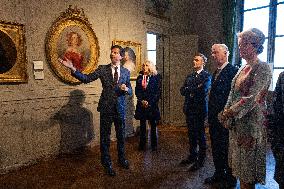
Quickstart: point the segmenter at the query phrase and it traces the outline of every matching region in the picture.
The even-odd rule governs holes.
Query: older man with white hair
[[[232,175],[231,170],[228,164],[228,152],[229,136],[229,132],[227,128],[224,128],[218,119],[218,113],[222,111],[227,101],[228,97],[231,87],[231,82],[238,70],[237,68],[228,62],[229,53],[228,48],[225,44],[214,44],[211,50],[211,54],[216,64],[217,68],[213,75],[210,93],[209,92],[208,113],[209,133],[210,133],[212,152],[213,160],[215,168],[215,171],[213,176],[205,179],[205,184],[213,184],[217,183],[228,186],[234,186],[236,183],[236,179]]]

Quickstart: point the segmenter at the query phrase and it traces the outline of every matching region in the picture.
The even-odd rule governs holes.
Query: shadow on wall
[[[70,98],[67,104],[65,105],[56,113],[52,119],[56,120],[60,124],[61,136],[59,154],[74,153],[81,153],[85,150],[87,145],[91,142],[94,137],[93,120],[93,116],[92,112],[82,106],[82,105],[85,100],[85,93],[81,90],[74,90],[70,92]]]

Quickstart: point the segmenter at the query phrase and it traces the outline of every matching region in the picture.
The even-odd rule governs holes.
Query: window
[[[151,33],[147,33],[147,54],[148,60],[152,61],[156,66],[156,43],[157,35]]]
[[[264,32],[265,36],[266,36],[266,40],[264,44],[264,50],[262,54],[260,54],[259,58],[273,65],[273,79],[272,77],[273,85],[274,90],[279,75],[284,69],[284,53],[282,52],[284,48],[284,0],[244,0],[243,7],[243,31],[253,27],[257,28]]]

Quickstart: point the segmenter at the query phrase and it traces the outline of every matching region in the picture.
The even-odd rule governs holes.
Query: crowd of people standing
[[[185,97],[183,110],[186,117],[189,145],[189,155],[180,162],[180,166],[190,166],[189,171],[195,171],[203,167],[206,160],[206,152],[205,125],[209,124],[209,129],[213,160],[215,170],[213,175],[205,179],[204,184],[216,185],[220,188],[228,188],[235,187],[238,179],[240,180],[241,189],[253,189],[257,183],[265,184],[267,139],[266,110],[266,99],[272,76],[269,66],[258,58],[258,54],[262,53],[265,36],[259,29],[254,28],[238,33],[238,41],[240,56],[246,63],[238,69],[228,61],[229,53],[228,47],[224,44],[214,44],[211,49],[211,55],[217,69],[212,75],[204,69],[208,59],[203,53],[197,53],[193,58],[193,65],[194,71],[187,76],[180,90],[181,95]],[[114,122],[117,140],[118,162],[123,168],[128,169],[130,164],[126,158],[124,145],[125,129],[126,95],[132,95],[132,89],[130,81],[130,70],[119,64],[124,56],[124,50],[121,46],[113,45],[110,52],[111,64],[101,65],[92,73],[85,75],[66,57],[58,61],[72,70],[71,74],[84,83],[88,83],[97,79],[101,80],[103,89],[98,106],[100,114],[100,138],[101,162],[108,175],[115,176],[109,151],[111,127]],[[137,100],[134,118],[140,121],[140,138],[137,150],[145,151],[147,126],[145,126],[148,120],[151,127],[150,137],[152,151],[157,151],[157,121],[161,119],[158,103],[161,96],[161,76],[157,71],[153,62],[147,60],[143,64],[136,80],[135,93]],[[284,184],[283,180],[284,150],[283,128],[284,118],[283,110],[284,92],[284,73],[281,73],[275,90],[273,123],[271,127],[272,133],[272,148],[276,161],[275,179],[279,184],[280,188],[283,189]]]

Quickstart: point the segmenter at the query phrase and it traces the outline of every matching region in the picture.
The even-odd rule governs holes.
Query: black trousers
[[[151,128],[151,147],[153,148],[157,147],[157,121],[155,120],[149,120]],[[142,147],[144,147],[146,143],[146,121],[148,120],[140,120],[140,144],[138,144]]]
[[[105,166],[110,166],[112,165],[111,161],[110,152],[109,154],[110,139],[112,123],[114,123],[115,127],[117,142],[117,146],[119,162],[125,159],[125,121],[118,116],[118,114],[116,115],[100,113],[100,143],[101,159],[101,163]]]
[[[205,119],[204,117],[194,116],[187,116],[187,124],[188,130],[189,146],[189,150],[190,156],[197,157],[201,160],[201,161],[205,159],[206,153],[206,145],[205,130],[204,123]],[[199,151],[197,153],[197,146],[199,147]]]
[[[213,160],[215,168],[215,174],[222,175],[227,174],[231,175],[231,169],[229,168],[228,161],[228,157],[229,137],[229,130],[223,127],[221,123],[220,123],[217,119],[211,122],[210,123],[209,131],[211,140],[212,152]]]

